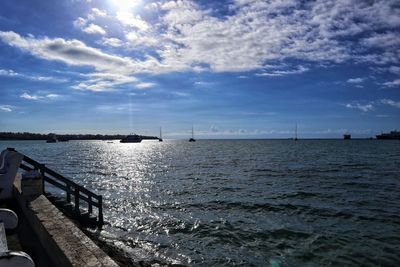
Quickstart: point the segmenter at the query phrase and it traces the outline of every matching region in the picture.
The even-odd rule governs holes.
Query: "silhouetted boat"
[[[58,141],[58,139],[54,136],[50,137],[50,138],[46,140],[46,143],[57,143]]]
[[[376,135],[377,140],[378,139],[395,140],[400,140],[400,131],[395,130],[388,133],[383,133],[379,135]]]
[[[192,136],[189,140],[189,142],[195,142],[196,140],[194,138],[194,130],[192,125]]]
[[[352,139],[351,138],[351,134],[344,134],[343,137],[343,139],[348,140]]]
[[[143,140],[142,139],[139,135],[133,134],[134,135],[129,135],[124,138],[120,140],[120,143],[139,143]]]
[[[294,140],[297,141],[298,141],[297,130],[297,124],[296,122],[295,131],[295,136]]]

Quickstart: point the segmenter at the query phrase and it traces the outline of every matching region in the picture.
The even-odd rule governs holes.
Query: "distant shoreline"
[[[116,134],[111,135],[109,134],[104,135],[100,134],[57,134],[53,133],[45,134],[34,133],[24,132],[0,132],[0,141],[35,141],[46,140],[50,139],[55,136],[57,139],[70,141],[75,140],[120,140],[128,135]],[[294,138],[286,137],[288,138],[201,138],[198,140],[294,140]],[[299,140],[345,140],[341,137],[334,138],[325,138],[307,137],[305,138],[299,138]],[[153,136],[137,135],[144,140],[158,140],[158,136]],[[349,140],[378,140],[374,137],[354,137]],[[186,140],[186,138],[171,138],[171,140]]]
[[[61,140],[115,140],[119,140],[127,136],[125,135],[118,134],[112,135],[90,134],[57,134],[53,133],[45,134],[34,133],[24,132],[0,132],[0,140],[7,141],[14,141],[43,140],[47,140],[56,137]],[[150,136],[138,135],[144,140],[150,140],[157,139],[159,138],[154,136]]]

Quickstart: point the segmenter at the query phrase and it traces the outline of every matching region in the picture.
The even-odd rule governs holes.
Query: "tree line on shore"
[[[20,132],[0,132],[0,140],[47,140],[55,137],[60,140],[118,140],[127,136],[125,135],[118,134],[112,135],[90,134],[57,134],[53,133],[43,134],[38,133]],[[152,136],[144,136],[138,135],[143,139],[158,139],[158,137]]]

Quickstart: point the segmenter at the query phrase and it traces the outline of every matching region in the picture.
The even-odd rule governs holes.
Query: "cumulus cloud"
[[[353,0],[345,1],[332,1],[318,0],[311,2],[305,2],[292,0],[278,1],[239,0],[233,1],[229,8],[230,14],[222,17],[215,15],[218,10],[204,9],[193,1],[181,0],[177,1],[157,2],[147,4],[145,9],[149,12],[155,12],[151,22],[127,9],[118,11],[114,18],[124,26],[125,38],[130,45],[128,49],[139,49],[143,53],[142,47],[151,47],[150,54],[157,54],[156,64],[150,64],[147,71],[156,73],[170,71],[182,71],[191,70],[198,71],[235,72],[257,70],[263,70],[271,61],[295,59],[318,62],[326,61],[336,63],[352,60],[377,64],[386,64],[399,62],[398,49],[400,45],[395,30],[400,25],[399,10],[395,8],[396,0],[366,2]],[[268,76],[279,76],[303,72],[289,69],[285,69],[274,72],[261,72]]]
[[[38,99],[43,98],[36,95],[31,95],[25,92],[26,93],[21,94],[20,97],[28,100],[40,100]]]
[[[106,35],[106,31],[101,27],[92,23],[90,25],[82,29],[85,32],[91,34],[97,34]]]
[[[140,16],[137,15],[137,16],[132,15],[130,12],[124,11],[119,11],[121,12],[117,12],[117,14],[116,18],[122,23],[129,26],[138,29],[136,30],[144,31],[148,30],[150,27],[150,26],[146,21],[142,20]]]
[[[383,104],[398,108],[400,108],[400,101],[396,101],[389,99],[381,99],[380,103],[381,102]]]
[[[400,86],[400,79],[397,79],[390,82],[386,82],[382,84],[386,87],[395,87]]]
[[[105,17],[107,16],[107,12],[105,10],[101,10],[97,8],[92,8],[92,12],[88,15],[92,18],[97,17],[95,16],[100,17]]]
[[[12,69],[7,70],[3,69],[0,69],[0,76],[7,76],[11,77],[16,76],[20,76],[20,74],[15,72],[16,71],[10,70]]]
[[[126,71],[128,67],[135,68],[135,63],[132,59],[107,54],[98,49],[87,46],[85,43],[77,40],[65,40],[61,38],[51,39],[49,38],[37,39],[31,36],[23,37],[14,32],[0,32],[0,39],[4,42],[12,46],[25,50],[38,57],[48,60],[60,61],[70,65],[80,65],[91,66],[99,70],[115,70]]]
[[[123,45],[123,43],[120,39],[116,38],[103,38],[101,43],[104,45],[109,46],[115,47],[119,47]]]
[[[373,111],[374,109],[374,107],[372,103],[363,105],[359,103],[349,103],[345,105],[346,108],[355,109],[362,110],[360,111],[366,112]]]
[[[12,112],[12,107],[9,105],[0,105],[0,111],[5,112]]]
[[[19,96],[24,99],[33,101],[44,100],[54,100],[60,98],[61,96],[57,94],[53,94],[40,95],[30,94],[26,92],[25,92]]]
[[[157,2],[146,5],[146,15],[141,16],[129,9],[117,11],[115,17],[99,9],[92,9],[86,17],[79,17],[74,22],[75,26],[90,33],[102,35],[107,34],[99,22],[110,21],[121,24],[121,35],[116,38],[104,38],[98,41],[107,46],[129,49],[129,55],[140,55],[130,57],[109,54],[97,48],[91,47],[78,40],[68,40],[61,38],[36,38],[32,36],[22,36],[14,32],[0,32],[0,39],[7,44],[28,51],[33,55],[43,59],[60,61],[70,65],[80,65],[93,67],[97,72],[102,72],[123,74],[128,76],[143,72],[152,73],[160,73],[180,71],[244,72],[249,71],[258,71],[260,76],[279,76],[302,73],[309,69],[301,65],[295,68],[288,66],[278,69],[266,71],[266,67],[272,63],[289,61],[294,62],[308,61],[322,63],[340,63],[350,61],[392,65],[395,72],[400,60],[398,30],[400,26],[400,15],[396,0],[361,1],[353,0],[328,1],[324,0],[307,1],[285,0],[268,1],[254,0],[241,0],[231,1],[226,15],[220,16],[219,10],[204,7],[188,0]],[[397,86],[395,81],[384,86]],[[92,86],[87,83],[81,85],[82,88]],[[103,81],[103,89],[108,85]]]
[[[386,33],[374,34],[371,36],[367,38],[365,38],[362,42],[367,46],[383,48],[392,46],[397,47],[400,45],[400,42],[399,33],[392,32],[388,32]]]

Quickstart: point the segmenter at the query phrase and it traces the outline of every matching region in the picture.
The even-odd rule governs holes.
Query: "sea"
[[[0,148],[12,147],[104,197],[104,214],[106,223],[99,235],[102,240],[120,248],[137,263],[153,266],[175,265],[184,266],[400,266],[400,140],[198,140],[192,143],[185,140],[144,141],[140,143],[123,144],[115,141],[73,141],[47,144],[43,141],[0,141]],[[55,190],[46,184],[46,190]]]

